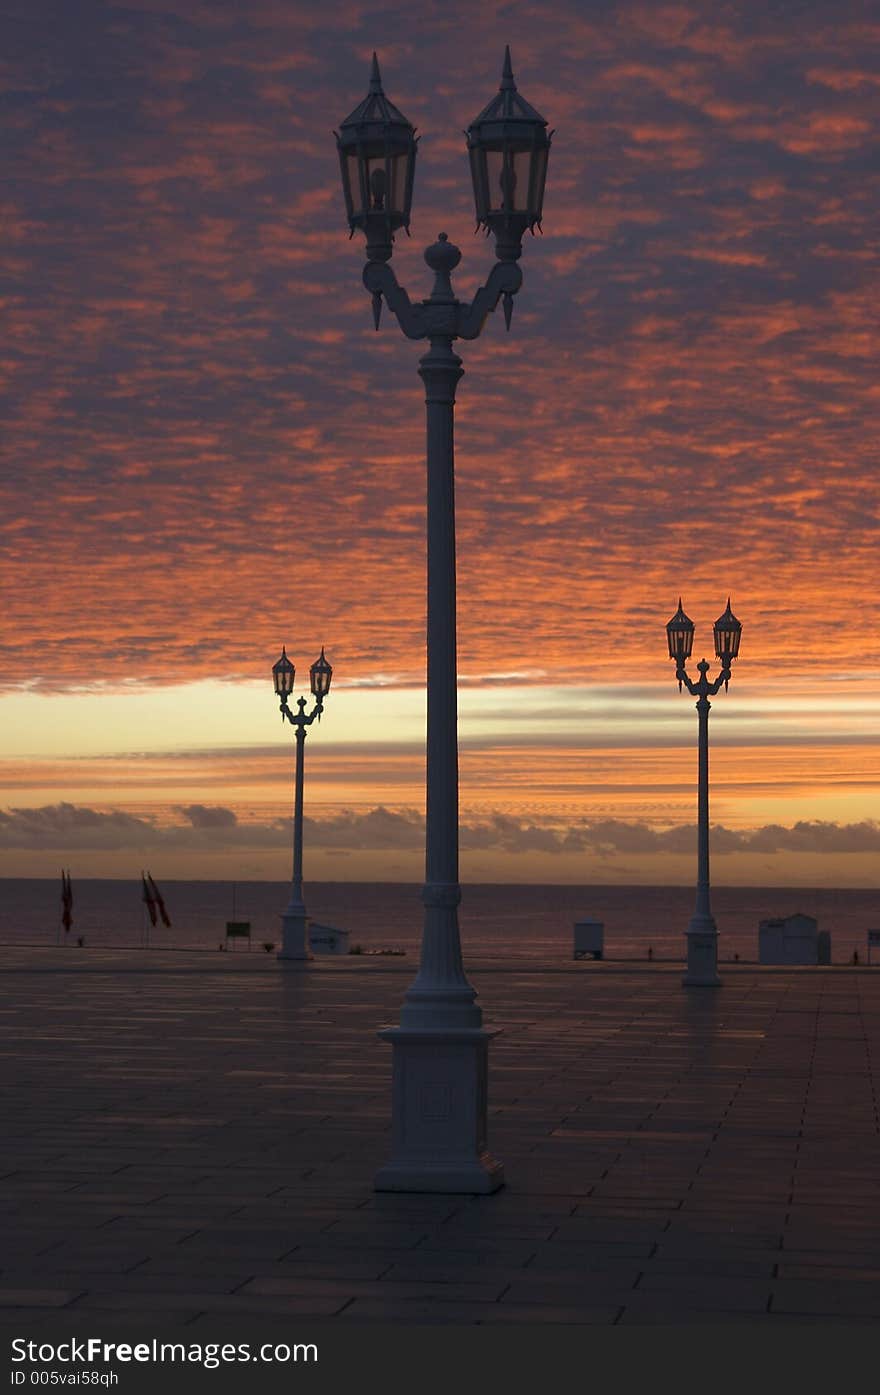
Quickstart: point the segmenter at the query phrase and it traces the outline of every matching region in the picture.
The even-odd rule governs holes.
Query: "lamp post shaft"
[[[304,776],[304,748],[308,719],[305,714],[305,700],[300,698],[298,715],[289,718],[295,726],[296,750],[293,836],[293,861],[291,895],[290,900],[282,916],[282,946],[277,957],[284,960],[306,960],[311,958],[308,943],[308,919],[303,897],[302,865],[303,861],[303,798]]]
[[[698,730],[698,858],[696,904],[686,935],[687,947],[687,968],[682,984],[691,987],[719,987],[720,983],[717,967],[718,934],[710,903],[709,844],[709,767],[708,744],[709,694],[717,691],[722,678],[710,683],[707,677],[708,665],[704,659],[699,665],[700,677],[696,684],[685,678],[690,691],[697,696]]]
[[[454,407],[456,386],[464,370],[449,338],[435,338],[418,366],[426,391],[427,519],[427,727],[426,750],[426,841],[423,934],[418,975],[406,996],[401,1018],[401,1026],[479,1028],[483,1016],[463,970],[457,908],[461,898],[459,879],[455,515],[454,502]]]
[[[302,876],[303,854],[303,803],[305,727],[301,725],[296,729],[296,768],[295,779],[293,877],[291,904],[302,906],[304,911]]]
[[[454,492],[454,406],[456,385],[463,373],[460,359],[452,350],[451,341],[434,341],[418,367],[426,389],[427,521],[427,694],[426,887],[438,886],[458,894],[458,782],[455,517]]]
[[[696,705],[698,716],[698,872],[695,913],[700,917],[711,918],[709,856],[709,779],[708,722],[711,705],[706,695],[701,695]]]

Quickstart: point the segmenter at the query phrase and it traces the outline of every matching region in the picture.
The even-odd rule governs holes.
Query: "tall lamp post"
[[[279,698],[282,722],[286,719],[295,727],[296,741],[293,871],[291,898],[282,916],[282,946],[277,957],[284,960],[303,960],[311,958],[307,938],[307,914],[304,902],[302,881],[304,748],[307,729],[317,717],[320,722],[324,697],[329,693],[333,670],[325,658],[324,648],[310,670],[310,685],[315,704],[311,712],[306,714],[307,699],[301,696],[297,702],[297,711],[292,713],[287,703],[294,685],[295,670],[283,647],[282,655],[272,670],[275,691]]]
[[[683,982],[685,986],[718,987],[720,983],[717,968],[717,927],[711,911],[709,872],[709,804],[708,735],[709,697],[717,695],[723,683],[726,692],[731,675],[731,665],[738,655],[742,625],[731,611],[729,598],[725,613],[714,624],[715,653],[722,667],[713,683],[708,680],[709,663],[704,659],[698,664],[699,678],[695,683],[686,673],[686,664],[693,647],[694,625],[684,612],[680,597],[678,610],[667,625],[669,655],[675,662],[680,692],[683,685],[697,698],[698,726],[698,871],[695,911],[687,930],[687,969]]]
[[[453,421],[456,386],[464,370],[452,342],[477,338],[489,314],[502,299],[507,327],[523,276],[518,264],[525,232],[540,227],[550,136],[545,119],[518,93],[507,49],[500,90],[466,131],[478,226],[494,234],[497,263],[469,305],[455,298],[450,278],[462,255],[443,231],[423,255],[435,278],[430,297],[414,304],[390,267],[395,231],[409,228],[417,143],[414,128],[385,95],[374,53],[368,95],[340,126],[337,141],[349,227],[365,233],[367,261],[363,274],[377,330],[384,300],[407,338],[430,343],[417,368],[425,386],[427,411],[427,609],[426,878],[423,892],[424,922],[419,971],[406,995],[399,1026],[379,1034],[393,1046],[392,1156],[374,1180],[377,1190],[487,1193],[503,1185],[503,1168],[487,1151],[488,1032],[463,967],[457,909],[461,898],[458,863],[458,782]]]

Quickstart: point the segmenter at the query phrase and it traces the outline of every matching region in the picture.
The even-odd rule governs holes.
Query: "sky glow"
[[[12,0],[0,61],[7,171],[3,189],[0,510],[0,873],[131,876],[149,851],[156,876],[287,876],[293,744],[277,713],[269,674],[284,642],[302,679],[324,643],[335,686],[307,744],[307,876],[420,880],[424,770],[424,421],[417,352],[387,315],[376,335],[362,284],[363,240],[347,238],[332,130],[366,92],[371,50],[378,49],[386,91],[420,130],[412,239],[397,237],[394,268],[414,299],[431,290],[421,251],[443,228],[463,250],[455,291],[469,297],[492,268],[491,245],[475,236],[462,129],[496,90],[506,41],[521,91],[555,126],[541,238],[527,238],[511,333],[497,316],[466,346],[456,425],[463,876],[474,880],[687,882],[693,878],[697,726],[691,698],[677,693],[663,631],[680,594],[698,629],[693,657],[711,656],[711,626],[730,594],[744,634],[731,689],[712,702],[713,878],[721,881],[879,885],[880,635],[875,604],[878,530],[878,117],[880,20],[858,0],[780,7],[683,3],[421,4],[417,26],[404,6],[177,0]]]

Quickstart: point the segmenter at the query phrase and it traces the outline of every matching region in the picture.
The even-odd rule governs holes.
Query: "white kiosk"
[[[816,919],[801,913],[796,913],[787,917],[767,919],[759,922],[759,963],[771,965],[816,965],[819,960],[818,928]]]
[[[308,929],[309,947],[313,953],[326,954],[349,954],[349,932],[335,927],[319,924],[313,921],[309,921]]]

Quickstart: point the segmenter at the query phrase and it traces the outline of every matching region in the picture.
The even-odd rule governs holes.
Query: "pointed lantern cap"
[[[739,650],[742,626],[731,610],[730,598],[728,598],[727,607],[723,615],[715,622],[714,629],[715,651],[718,658],[726,668],[737,657]]]
[[[286,655],[286,645],[282,651],[282,656],[273,667],[272,671],[275,691],[278,696],[283,697],[288,696],[291,692],[293,687],[295,672],[294,666]]]
[[[694,623],[683,611],[681,597],[679,597],[678,610],[666,626],[667,632],[669,655],[680,667],[691,655],[694,636]]]
[[[509,46],[506,46],[500,90],[471,123],[466,132],[469,152],[478,224],[498,233],[498,219],[514,220],[533,230],[541,221],[548,154],[553,132],[547,133],[547,121],[518,91],[513,74]]]
[[[389,236],[398,228],[409,226],[417,140],[414,127],[384,93],[377,56],[373,53],[368,94],[342,123],[336,136],[349,224],[352,232],[357,228],[367,230],[369,218],[379,215],[387,224]]]

